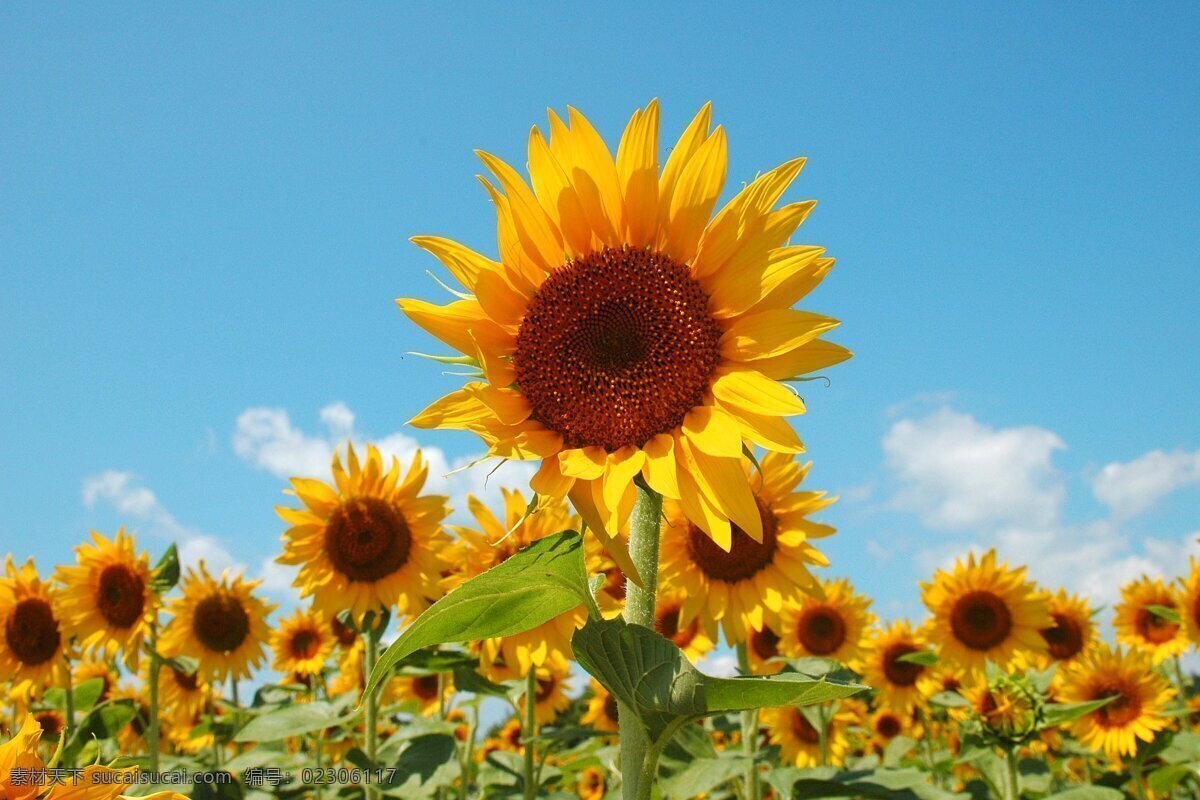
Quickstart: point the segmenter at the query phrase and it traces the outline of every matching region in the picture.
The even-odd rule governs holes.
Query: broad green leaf
[[[896,657],[896,661],[911,663],[927,667],[937,666],[938,661],[938,657],[936,653],[930,650],[919,650]]]
[[[513,635],[529,630],[592,600],[588,589],[582,539],[579,533],[567,530],[538,540],[498,565],[462,584],[428,608],[387,649],[372,672],[364,695],[374,692],[398,664],[414,652],[424,647]]]
[[[335,707],[323,701],[314,702],[287,706],[261,714],[248,722],[237,734],[234,741],[242,742],[276,741],[311,732],[324,730],[350,720],[353,716],[341,716]]]
[[[733,755],[723,757],[699,759],[693,761],[674,774],[658,781],[664,797],[688,800],[708,793],[725,783],[745,775],[752,761],[744,756]]]
[[[76,713],[85,712],[93,707],[99,700],[104,690],[106,681],[103,677],[95,677],[87,680],[77,685],[74,690],[74,705]]]
[[[180,577],[180,564],[176,545],[172,543],[167,549],[154,567],[151,576],[151,587],[158,594],[164,594],[174,588]]]
[[[970,702],[959,693],[952,691],[943,691],[931,696],[929,703],[948,708],[960,708],[969,706]]]
[[[917,741],[910,737],[902,735],[898,735],[889,742],[885,748],[882,761],[884,766],[892,768],[899,767],[901,762],[913,749],[917,745]]]
[[[1125,800],[1125,794],[1118,789],[1091,784],[1084,784],[1047,796],[1044,800]]]
[[[1189,731],[1182,731],[1175,734],[1168,746],[1160,754],[1161,759],[1167,764],[1200,762],[1200,735]]]
[[[421,649],[411,654],[396,665],[397,672],[410,676],[434,675],[453,671],[461,667],[468,667],[472,668],[479,664],[479,657],[460,650],[445,650]]]
[[[1153,604],[1144,607],[1149,611],[1156,616],[1164,620],[1172,623],[1178,625],[1182,623],[1181,617],[1178,609],[1168,606]]]
[[[1147,775],[1147,783],[1156,794],[1169,795],[1175,786],[1188,777],[1196,778],[1200,777],[1200,765],[1192,763],[1190,764],[1170,764],[1157,769]]]
[[[965,797],[936,788],[929,783],[927,774],[917,769],[910,769],[839,772],[828,778],[809,777],[820,772],[812,770],[802,771],[787,768],[775,770],[769,781],[778,788],[784,797],[809,798],[853,797],[874,800],[948,800]]]
[[[1065,725],[1078,719],[1103,707],[1114,700],[1115,696],[1093,701],[1069,704],[1047,704],[1044,708],[1045,715],[1042,722],[1038,727],[1039,730],[1044,730]]]

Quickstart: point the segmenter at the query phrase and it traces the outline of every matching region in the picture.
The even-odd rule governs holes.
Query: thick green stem
[[[1005,800],[1020,800],[1019,776],[1016,755],[1011,748],[1004,748],[1004,760],[1006,771],[1006,781],[1004,789],[1005,796]]]
[[[378,689],[367,694],[365,713],[365,750],[372,769],[377,768],[378,736],[377,724],[378,708]],[[363,632],[365,647],[365,656],[364,665],[365,681],[369,682],[372,673],[378,660],[378,638],[373,630],[368,629]],[[367,800],[376,800],[379,795],[377,785],[369,782],[364,789]]]
[[[524,794],[525,800],[534,800],[537,795],[537,783],[535,779],[535,746],[534,739],[536,735],[536,705],[538,686],[536,669],[531,665],[526,677],[525,703],[523,727],[524,763]]]
[[[660,522],[662,511],[662,496],[638,481],[636,485],[636,503],[632,514],[629,545],[630,556],[641,580],[640,586],[629,580],[627,584],[625,621],[651,629],[654,628],[659,556]],[[634,713],[621,704],[619,710],[620,761],[622,777],[622,795],[625,800],[639,800],[639,784],[644,780],[654,783],[654,775],[643,776],[649,744],[641,723]]]
[[[477,730],[478,714],[477,709],[470,714],[467,739],[465,745],[465,752],[463,757],[459,793],[459,800],[468,800],[471,781],[471,774],[474,758],[474,747]]]
[[[149,627],[149,638],[150,660],[148,668],[149,714],[147,733],[147,741],[149,752],[149,764],[151,773],[159,772],[160,744],[159,699],[159,678],[162,662],[157,650],[157,622],[152,620]]]
[[[1131,771],[1131,781],[1133,785],[1135,795],[1138,800],[1146,800],[1146,795],[1143,777],[1143,766],[1140,759],[1135,758],[1130,765]]]
[[[829,724],[827,716],[827,705],[821,704],[818,708],[819,729],[818,731],[820,754],[820,762],[821,766],[828,766],[829,762],[829,747],[828,732]]]
[[[1176,655],[1172,661],[1179,695],[1178,698],[1181,706],[1186,706],[1187,700],[1187,681],[1183,672],[1180,658]]]
[[[759,773],[755,761],[758,742],[758,709],[749,709],[742,712],[742,739],[743,751],[750,762],[746,775],[747,800],[759,800],[761,794]],[[743,642],[737,644],[736,648],[739,670],[744,675],[752,675],[753,671],[750,663],[747,643]]]
[[[68,740],[73,732],[75,725],[74,700],[72,668],[69,659],[64,656],[64,668],[65,676],[64,687],[65,709],[65,723],[64,728],[60,735],[62,741]]]

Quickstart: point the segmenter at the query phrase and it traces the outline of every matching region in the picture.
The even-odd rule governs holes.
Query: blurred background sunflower
[[[298,682],[305,683],[310,676],[320,675],[335,645],[334,633],[326,620],[310,609],[296,609],[292,614],[279,622],[270,634],[270,645],[274,655],[272,666],[277,670],[290,676]]]
[[[1124,585],[1121,590],[1121,601],[1115,605],[1114,629],[1117,641],[1147,654],[1155,665],[1184,652],[1189,648],[1190,642],[1181,617],[1179,600],[1175,589],[1158,578],[1142,577]]]
[[[37,697],[49,685],[61,685],[66,675],[63,657],[65,642],[58,611],[58,592],[51,584],[40,579],[32,558],[18,568],[9,553],[6,560],[5,575],[0,580],[0,659],[0,673],[11,681],[11,692],[26,697]]]
[[[907,711],[920,702],[922,695],[919,682],[926,674],[928,667],[904,657],[928,651],[928,642],[922,633],[914,629],[907,620],[896,620],[883,627],[877,627],[870,630],[866,647],[859,666],[864,681],[878,692],[877,701],[880,706],[903,711]]]
[[[829,658],[844,664],[854,663],[859,658],[867,631],[875,621],[874,615],[869,612],[870,598],[857,593],[847,579],[830,580],[818,579],[819,590],[812,594],[806,594],[785,604],[781,614],[779,650],[785,655],[794,658],[813,656]]]
[[[801,708],[795,707],[767,708],[760,711],[760,722],[766,729],[769,743],[780,747],[780,757],[783,762],[799,768],[842,765],[850,751],[849,727],[855,722],[853,712],[835,705]],[[820,730],[823,721],[825,729],[825,742],[823,751]]]

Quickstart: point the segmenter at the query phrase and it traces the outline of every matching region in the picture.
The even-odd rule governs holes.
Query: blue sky
[[[584,110],[612,143],[635,107],[660,97],[665,141],[708,99],[730,135],[730,188],[797,154],[810,160],[787,198],[821,201],[796,240],[826,246],[839,265],[804,307],[844,320],[835,338],[858,355],[804,390],[811,412],[797,422],[814,462],[810,481],[843,497],[825,516],[841,530],[827,545],[837,574],[849,575],[886,616],[919,611],[915,581],[971,546],[998,545],[1006,556],[1107,603],[1117,581],[1144,570],[1176,572],[1200,530],[1200,426],[1197,422],[1200,180],[1200,9],[1184,4],[917,5],[766,5],[746,11],[608,4],[602,10],[561,4],[415,9],[393,4],[126,5],[119,7],[6,5],[0,12],[0,394],[0,549],[48,565],[65,560],[89,528],[135,527],[154,551],[171,538],[262,575],[283,528],[273,512],[289,469],[321,469],[331,441],[349,432],[408,448],[403,421],[457,382],[405,352],[434,346],[395,309],[395,296],[439,297],[430,259],[406,241],[414,233],[442,233],[494,254],[494,216],[477,183],[473,148],[484,147],[519,164],[529,127],[569,103]],[[419,441],[449,466],[480,451],[469,435],[420,433]],[[284,596],[285,574],[265,570],[273,594]],[[458,496],[481,476],[450,481]]]

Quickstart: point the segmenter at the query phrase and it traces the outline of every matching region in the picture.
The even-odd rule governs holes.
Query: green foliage
[[[158,594],[164,594],[174,588],[180,577],[180,564],[176,545],[172,543],[167,549],[154,567],[151,574],[151,587]]]

